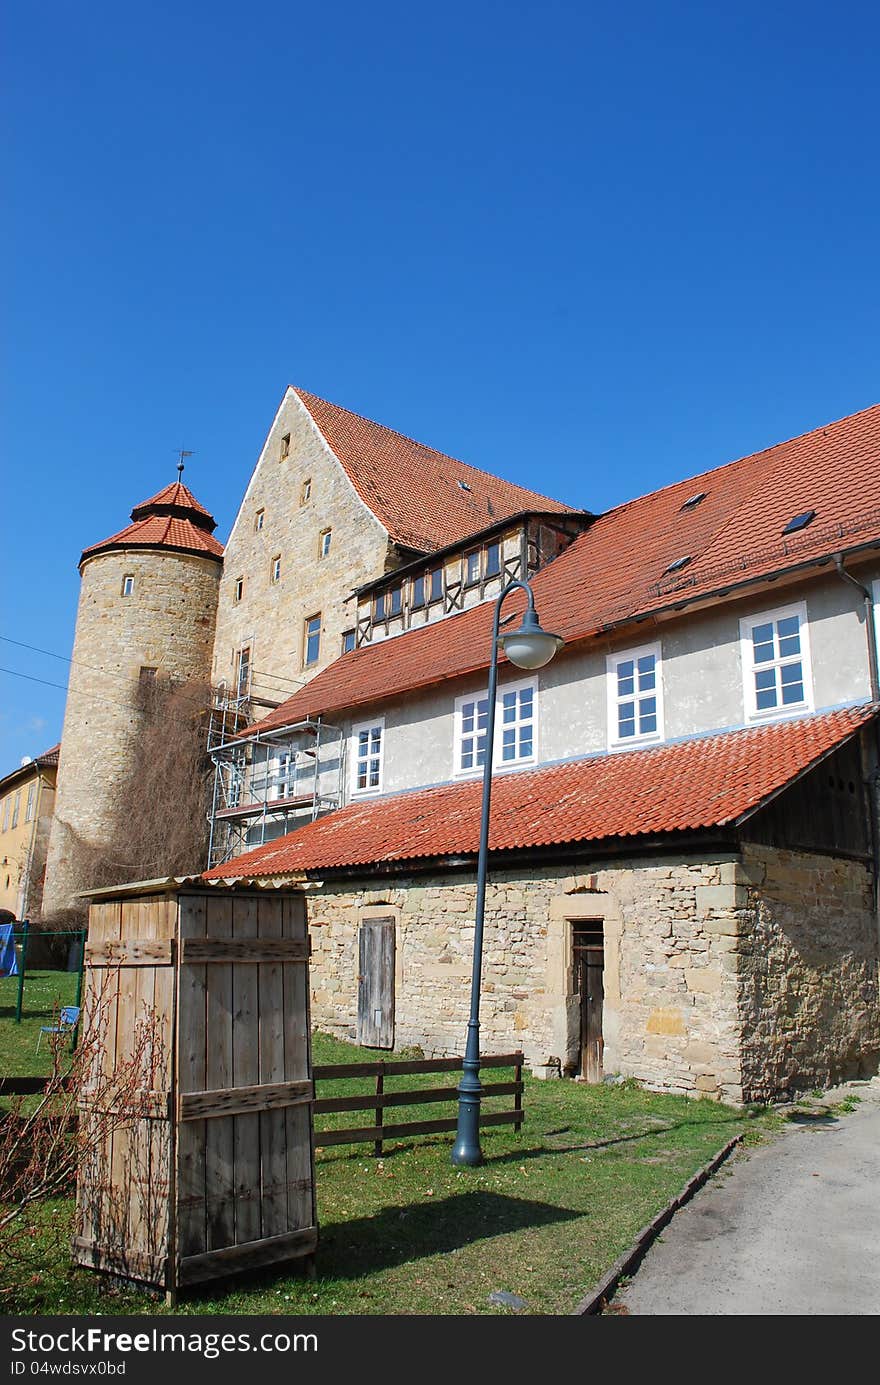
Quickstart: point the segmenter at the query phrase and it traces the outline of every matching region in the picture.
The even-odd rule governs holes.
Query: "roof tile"
[[[876,708],[866,705],[644,750],[599,756],[537,770],[502,773],[494,778],[489,843],[492,851],[534,848],[614,838],[632,838],[720,827],[737,821],[853,735],[875,715]],[[482,780],[473,780],[354,803],[204,873],[207,879],[271,877],[293,873],[453,855],[473,855],[478,849]]]

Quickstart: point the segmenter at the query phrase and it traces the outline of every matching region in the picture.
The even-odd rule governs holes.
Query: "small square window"
[[[280,459],[284,460],[289,456],[290,450],[291,435],[289,433],[282,436],[280,454]]]
[[[243,593],[244,578],[240,577],[234,582],[233,595],[233,599],[235,604],[239,603],[242,599]]]
[[[255,532],[259,532],[263,529],[265,514],[265,510],[261,508],[262,509],[257,510],[254,519],[254,528]]]
[[[127,573],[122,580],[121,595],[124,597],[128,597],[132,595],[134,590],[134,584],[135,580],[133,575]]]
[[[307,478],[302,483],[300,495],[300,505],[303,506],[310,502],[312,488],[312,483],[311,478]]]
[[[320,654],[321,615],[319,613],[306,619],[305,624],[304,653],[304,666],[312,665],[318,661]]]
[[[328,556],[331,550],[332,530],[328,528],[321,533],[320,538],[320,556],[323,558]]]
[[[276,584],[280,581],[281,575],[281,556],[277,555],[271,560],[270,571],[270,580],[272,584]]]

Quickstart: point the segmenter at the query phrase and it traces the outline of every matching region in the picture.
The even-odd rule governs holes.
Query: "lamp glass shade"
[[[562,637],[545,631],[540,627],[536,613],[528,608],[524,614],[521,626],[516,630],[499,635],[499,642],[511,663],[523,669],[538,669],[549,663],[564,643]]]

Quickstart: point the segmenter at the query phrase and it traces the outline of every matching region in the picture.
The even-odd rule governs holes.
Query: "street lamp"
[[[476,893],[474,945],[470,1011],[462,1078],[458,1088],[458,1117],[456,1141],[452,1151],[452,1163],[456,1165],[477,1166],[482,1162],[479,1133],[480,1105],[481,1098],[479,1036],[479,1008],[493,756],[498,646],[502,647],[510,662],[523,669],[538,669],[548,664],[563,644],[562,637],[544,632],[538,621],[532,589],[527,582],[514,579],[504,586],[495,604],[489,673],[486,739]],[[528,604],[519,629],[500,635],[500,611],[505,598],[516,588],[527,593]]]

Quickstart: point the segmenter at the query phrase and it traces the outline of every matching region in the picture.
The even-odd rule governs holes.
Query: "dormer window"
[[[124,597],[130,597],[133,593],[135,580],[133,574],[126,574],[122,580],[121,595]]]

